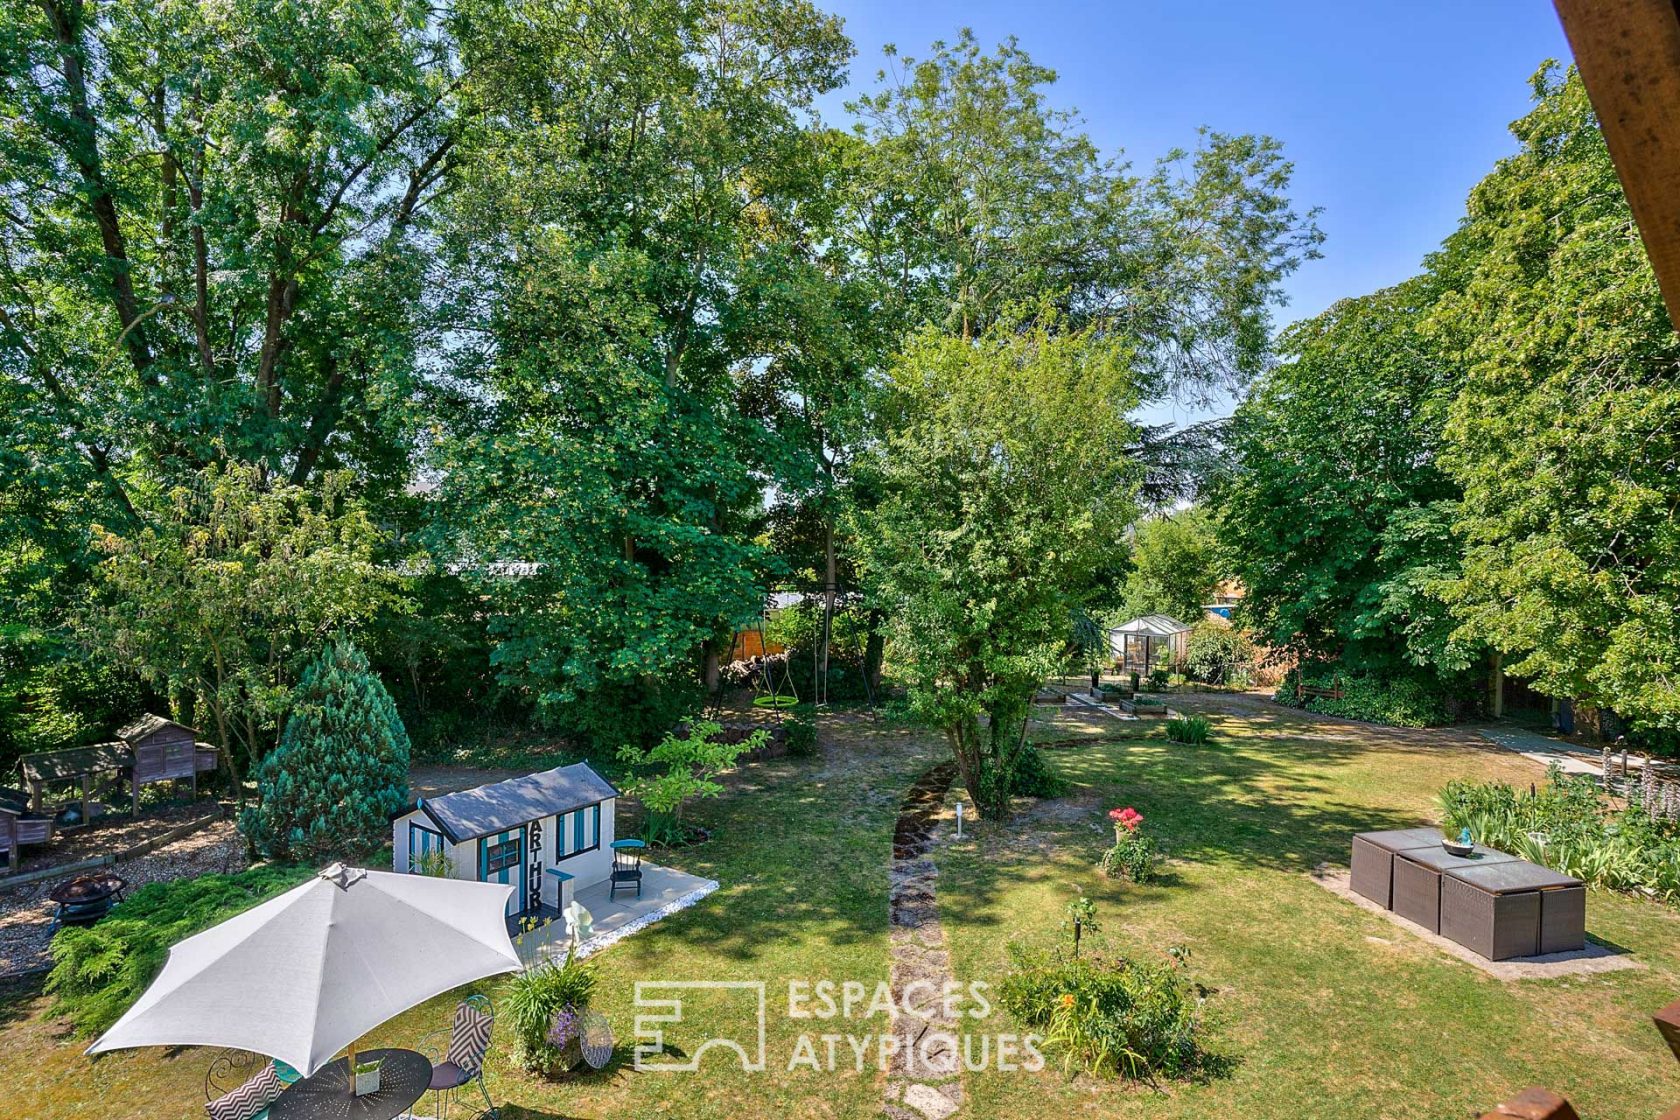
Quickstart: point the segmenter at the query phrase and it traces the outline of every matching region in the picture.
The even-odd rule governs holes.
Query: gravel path
[[[130,892],[144,884],[209,874],[242,871],[247,865],[244,842],[232,820],[218,820],[205,828],[142,857],[109,868],[128,882]],[[62,879],[48,879],[0,889],[0,977],[13,976],[50,967],[50,925],[55,908],[46,896]]]

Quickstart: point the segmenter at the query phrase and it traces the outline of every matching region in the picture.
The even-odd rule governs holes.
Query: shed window
[[[517,865],[519,861],[520,845],[518,838],[490,845],[486,854],[486,873],[495,873]]]
[[[578,854],[598,849],[600,845],[600,826],[601,806],[597,804],[558,817],[557,848],[559,858],[563,859]]]

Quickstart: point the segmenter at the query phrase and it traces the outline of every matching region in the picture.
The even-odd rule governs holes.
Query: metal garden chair
[[[205,1077],[206,1112],[211,1120],[266,1120],[269,1105],[286,1089],[287,1085],[269,1058],[245,1050],[227,1049],[218,1053],[212,1060]]]
[[[437,1118],[444,1118],[450,1105],[458,1102],[461,1091],[475,1081],[483,1096],[487,1111],[481,1115],[493,1118],[498,1114],[488,1092],[484,1077],[484,1066],[494,1024],[494,1012],[490,1000],[483,995],[474,993],[457,1004],[451,1028],[446,1032],[435,1032],[421,1048],[431,1059],[434,1067],[430,1087],[434,1095]],[[439,1054],[439,1045],[446,1036],[449,1045]]]

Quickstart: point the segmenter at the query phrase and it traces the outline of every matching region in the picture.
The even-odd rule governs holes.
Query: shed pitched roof
[[[1114,628],[1113,633],[1145,634],[1156,636],[1168,636],[1187,631],[1192,628],[1172,617],[1160,614],[1152,614],[1136,618]]]
[[[619,792],[586,763],[575,764],[420,801],[420,807],[455,844],[515,828],[530,821],[571,811],[617,797]]]
[[[126,742],[111,742],[82,747],[24,755],[19,761],[26,781],[53,781],[76,777],[82,774],[124,769],[133,764],[132,748]]]
[[[175,727],[187,732],[196,740],[198,731],[176,722],[153,714],[147,713],[137,718],[117,731],[118,738],[131,743],[149,736],[167,727]]]

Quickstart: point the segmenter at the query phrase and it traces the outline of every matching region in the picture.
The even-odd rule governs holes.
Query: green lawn
[[[1203,749],[1168,746],[1159,726],[1061,718],[1035,728],[1036,739],[1088,741],[1051,751],[1053,764],[1077,784],[1069,799],[1037,805],[1006,825],[983,824],[938,852],[940,908],[959,980],[998,980],[1008,938],[1052,938],[1065,900],[1079,887],[1096,897],[1113,948],[1146,954],[1186,945],[1195,978],[1212,990],[1206,1007],[1216,1071],[1203,1082],[1150,1088],[1048,1072],[969,1075],[967,1117],[1039,1119],[1049,1116],[1465,1117],[1532,1082],[1568,1091],[1586,1117],[1652,1117],[1680,1098],[1680,1075],[1647,1016],[1680,992],[1680,917],[1656,905],[1593,894],[1588,930],[1632,950],[1649,968],[1562,981],[1500,983],[1323,890],[1307,874],[1320,861],[1344,861],[1351,832],[1425,820],[1436,788],[1452,775],[1537,779],[1539,769],[1518,756],[1472,748],[1458,734],[1390,732],[1254,707],[1250,714],[1215,716],[1215,740]],[[667,862],[724,883],[717,895],[601,954],[599,1001],[623,1041],[634,1034],[633,985],[637,979],[765,980],[769,990],[768,1070],[743,1074],[726,1055],[708,1054],[701,1075],[637,1073],[627,1065],[581,1081],[548,1083],[518,1075],[493,1056],[491,1089],[507,1117],[865,1117],[875,1115],[883,1083],[871,1068],[859,1074],[842,1048],[839,1074],[786,1069],[799,1034],[880,1029],[869,1021],[844,1026],[784,1018],[788,979],[876,982],[887,978],[887,867],[894,814],[906,786],[942,750],[934,737],[873,722],[833,726],[826,758],[754,764],[733,779],[728,796],[699,810],[715,838]],[[0,990],[0,1076],[11,1115],[189,1118],[202,1116],[204,1052],[141,1051],[89,1062],[44,1014],[46,1001],[29,985]],[[1103,881],[1092,868],[1109,838],[1104,811],[1134,804],[1173,855],[1165,883],[1142,889]],[[689,1020],[667,1034],[676,1051],[690,1052],[713,1032],[739,1035],[752,1021],[739,1000],[689,998]],[[387,1025],[364,1044],[406,1043],[447,1022],[450,999],[440,999]],[[985,1031],[1017,1030],[998,1014]]]
[[[942,854],[942,915],[962,980],[998,975],[1008,938],[1050,938],[1066,899],[1079,887],[1096,898],[1115,950],[1144,955],[1186,946],[1194,977],[1213,991],[1205,1008],[1220,1072],[1197,1084],[1123,1090],[1082,1077],[982,1075],[968,1082],[977,1117],[1022,1117],[1089,1113],[1107,1116],[1442,1117],[1474,1115],[1526,1085],[1541,1083],[1569,1095],[1584,1117],[1653,1117],[1680,1100],[1680,1070],[1650,1023],[1650,1014],[1680,994],[1680,917],[1660,906],[1596,892],[1589,897],[1589,934],[1631,949],[1650,968],[1551,981],[1499,982],[1324,890],[1307,873],[1323,860],[1345,865],[1352,831],[1419,824],[1430,818],[1434,794],[1449,776],[1474,775],[1527,784],[1543,772],[1519,756],[1481,750],[1454,733],[1402,732],[1294,715],[1266,706],[1215,718],[1215,740],[1201,749],[1167,744],[1158,725],[1133,725],[1136,737],[1051,752],[1057,769],[1077,784],[1070,798],[1001,828],[984,828]],[[1129,803],[1174,856],[1164,883],[1143,888],[1108,882],[1092,869],[1111,837],[1102,813]]]

